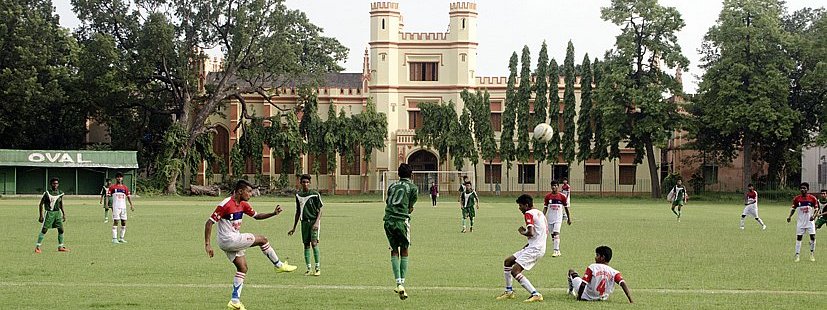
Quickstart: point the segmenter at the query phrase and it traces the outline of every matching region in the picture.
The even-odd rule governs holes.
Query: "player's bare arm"
[[[288,232],[288,236],[292,236],[295,232],[300,215],[301,211],[300,204],[297,196],[296,201],[296,210],[294,218],[294,222],[291,230],[289,231]]]
[[[211,258],[214,256],[214,253],[210,242],[211,232],[213,224],[212,220],[208,219],[205,224],[204,233],[205,250],[208,256]]]
[[[281,209],[280,205],[276,205],[276,206],[273,212],[269,213],[256,213],[253,217],[254,219],[259,220],[263,220],[277,215],[282,212],[282,207]]]
[[[315,222],[314,223],[311,230],[318,231],[320,227],[320,220],[323,212],[323,208],[320,208]]]
[[[795,206],[793,206],[793,207],[790,211],[789,215],[786,220],[788,223],[791,221],[791,217],[794,215],[796,208],[795,210]]]
[[[43,214],[44,206],[43,200],[42,198],[39,204],[39,217],[38,222],[42,223],[44,222],[44,218]]]
[[[571,225],[572,221],[571,219],[572,219],[568,205],[567,204],[564,208],[565,214],[566,212],[567,221],[567,225]]]
[[[626,284],[625,280],[619,283],[624,292],[627,297],[627,298],[629,301],[629,303],[633,303],[633,299],[632,299],[630,291],[627,285]]]
[[[65,212],[64,210],[62,200],[59,207],[62,215],[62,222],[65,222],[66,221],[66,217]]]
[[[127,195],[126,197],[130,205],[130,211],[134,211],[135,210],[134,207],[133,202],[131,200],[131,196]]]

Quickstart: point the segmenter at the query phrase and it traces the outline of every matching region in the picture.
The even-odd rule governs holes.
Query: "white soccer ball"
[[[553,135],[553,128],[549,125],[546,123],[539,123],[534,129],[533,134],[533,138],[542,142],[547,142],[551,140]]]

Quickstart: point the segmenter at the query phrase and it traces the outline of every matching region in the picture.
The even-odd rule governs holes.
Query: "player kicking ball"
[[[252,186],[244,180],[239,180],[235,186],[232,197],[227,198],[220,203],[206,222],[204,231],[205,245],[205,251],[211,259],[214,254],[210,241],[213,225],[218,222],[218,231],[216,237],[219,247],[226,254],[228,259],[234,264],[237,270],[233,279],[233,288],[230,301],[226,307],[230,310],[246,309],[240,300],[240,296],[247,271],[247,264],[245,254],[245,249],[255,246],[259,246],[264,255],[273,263],[277,272],[292,272],[298,268],[281,261],[265,236],[239,232],[244,214],[252,217],[257,220],[263,220],[279,214],[282,210],[278,204],[273,213],[256,213],[247,201],[252,195]]]
[[[795,262],[800,262],[800,251],[803,234],[808,232],[810,235],[810,249],[811,253],[810,257],[810,261],[815,261],[814,252],[816,241],[816,231],[814,222],[815,216],[814,210],[818,205],[818,200],[812,195],[808,193],[809,189],[809,185],[807,182],[803,182],[800,187],[801,195],[795,197],[788,218],[785,220],[789,223],[793,214],[798,211],[796,231]]]
[[[619,284],[627,297],[630,303],[633,303],[630,291],[620,272],[608,265],[612,258],[612,251],[610,247],[606,246],[600,246],[595,249],[595,263],[588,266],[582,279],[574,270],[570,269],[567,276],[568,282],[568,294],[573,294],[577,300],[593,301],[602,300],[606,300],[613,291],[615,284]]]
[[[762,228],[762,230],[766,230],[766,226],[759,216],[758,213],[758,195],[754,188],[753,184],[749,183],[748,186],[748,190],[745,196],[745,207],[742,213],[740,223],[740,229],[744,231],[745,219],[747,215],[754,217],[757,222]]]
[[[531,195],[523,194],[517,198],[516,202],[520,211],[524,214],[525,227],[522,226],[518,228],[517,232],[528,238],[528,244],[518,251],[505,259],[504,264],[505,290],[502,294],[496,297],[496,300],[514,299],[515,297],[512,286],[512,280],[515,279],[532,295],[527,299],[523,301],[527,303],[543,301],[543,297],[523,274],[523,270],[530,270],[545,253],[548,230],[547,221],[544,214],[538,210],[533,208],[533,200]]]

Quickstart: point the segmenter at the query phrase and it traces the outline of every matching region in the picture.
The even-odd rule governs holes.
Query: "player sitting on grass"
[[[744,229],[745,219],[747,215],[754,217],[755,219],[762,228],[762,230],[766,229],[766,226],[760,218],[758,214],[758,195],[754,188],[753,184],[750,183],[748,186],[748,190],[745,196],[745,207],[742,213],[740,223],[740,229],[743,230]]]
[[[816,216],[815,211],[818,206],[818,200],[812,195],[808,193],[809,189],[809,184],[806,182],[802,182],[800,186],[801,195],[795,197],[788,218],[785,220],[789,223],[793,214],[798,211],[796,231],[795,262],[800,261],[800,251],[803,234],[809,232],[810,236],[810,249],[811,251],[810,260],[815,262],[814,252],[816,241],[816,233],[814,221]]]
[[[471,182],[465,182],[463,187],[465,190],[460,196],[460,200],[462,215],[462,228],[461,233],[466,233],[466,218],[468,218],[470,222],[470,227],[469,232],[473,231],[475,212],[475,207],[478,211],[479,205],[479,201],[477,193],[473,189]]]
[[[606,246],[600,246],[595,249],[595,263],[588,266],[582,279],[574,270],[569,269],[567,277],[568,281],[568,294],[573,294],[577,300],[595,301],[598,300],[606,300],[612,292],[615,284],[619,284],[627,297],[630,303],[633,303],[630,291],[620,272],[608,265],[612,258],[612,251],[610,247]]]
[[[820,196],[818,200],[819,202],[819,209],[818,213],[820,214],[815,224],[816,225],[816,229],[820,229],[827,221],[827,190],[822,189],[820,192]]]
[[[311,181],[311,176],[307,174],[303,174],[300,178],[301,186],[300,190],[296,194],[296,212],[293,227],[287,234],[291,237],[295,231],[297,223],[301,218],[301,229],[302,239],[304,246],[304,256],[307,269],[304,275],[309,275],[320,276],[320,255],[318,247],[320,227],[320,222],[323,204],[320,195],[317,191],[308,189]],[[315,273],[311,268],[311,263],[310,259],[311,251],[311,246],[315,264]]]
[[[240,296],[247,271],[247,264],[245,256],[245,249],[255,246],[259,246],[264,255],[272,262],[278,272],[293,272],[297,267],[281,261],[265,236],[248,233],[240,233],[243,215],[245,214],[257,220],[263,220],[279,214],[282,210],[278,204],[272,213],[256,213],[247,201],[252,195],[252,186],[244,180],[239,180],[235,186],[232,197],[227,198],[220,203],[206,222],[204,232],[205,250],[209,257],[213,257],[214,253],[210,241],[213,225],[218,222],[218,231],[216,237],[219,247],[226,254],[228,259],[234,264],[237,270],[233,280],[233,288],[230,301],[227,306],[230,310],[246,309],[240,300]]]
[[[64,232],[63,223],[66,219],[62,200],[64,193],[58,189],[59,181],[57,178],[51,178],[50,183],[51,189],[43,194],[39,204],[39,221],[42,225],[41,230],[38,236],[35,251],[35,253],[41,253],[40,246],[49,228],[57,228],[58,232],[58,246],[57,250],[61,252],[66,252],[70,251],[64,245]],[[46,211],[44,219],[44,207]]]
[[[505,292],[495,298],[499,300],[511,299],[515,298],[512,287],[512,279],[515,279],[532,295],[524,301],[526,303],[543,301],[543,297],[535,288],[527,278],[522,274],[523,270],[529,270],[545,255],[547,236],[548,232],[547,221],[544,214],[538,210],[533,208],[533,200],[531,195],[523,194],[516,199],[519,210],[523,213],[525,225],[518,228],[517,232],[528,238],[528,244],[518,251],[504,260]]]

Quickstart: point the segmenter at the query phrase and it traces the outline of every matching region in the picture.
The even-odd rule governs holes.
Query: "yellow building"
[[[477,61],[477,4],[468,2],[451,3],[448,9],[449,25],[447,32],[435,33],[406,32],[404,28],[404,19],[397,2],[375,2],[370,7],[370,41],[363,60],[362,73],[327,74],[325,86],[318,88],[319,110],[324,119],[331,103],[337,111],[344,110],[348,115],[361,113],[369,97],[373,99],[379,111],[388,115],[388,135],[385,149],[376,151],[371,162],[344,163],[341,159],[334,177],[323,164],[320,180],[316,180],[322,188],[328,188],[334,180],[338,191],[373,191],[381,189],[383,171],[395,171],[400,162],[408,162],[418,171],[454,170],[451,163],[440,163],[437,153],[414,144],[414,132],[423,124],[418,105],[425,102],[456,102],[458,111],[464,107],[459,94],[464,90],[487,90],[491,97],[491,119],[498,141],[500,133],[502,111],[504,107],[507,77],[484,77],[476,75]],[[501,183],[502,191],[548,191],[553,172],[557,178],[568,176],[574,192],[646,192],[650,190],[649,172],[646,165],[633,165],[634,152],[624,149],[621,158],[610,162],[589,161],[582,163],[572,163],[570,171],[564,163],[554,166],[544,163],[538,167],[535,162],[513,163],[508,179],[505,165],[496,159],[490,167],[481,160],[475,172],[478,191],[488,191],[493,183]],[[237,101],[228,104],[227,118],[213,117],[210,121],[221,125],[214,141],[215,152],[228,161],[229,150],[242,133],[234,131],[240,111]],[[269,150],[265,149],[262,173],[274,179],[283,172],[292,171],[281,166],[281,159],[271,157]],[[245,98],[257,115],[269,116],[278,113],[253,93]],[[280,106],[287,108],[296,103],[296,89],[285,88],[277,101]],[[457,181],[447,175],[439,178],[443,190],[456,188]],[[308,164],[320,159],[306,157],[301,160],[304,171],[308,171]],[[561,76],[556,82],[558,91],[563,98],[564,84]],[[575,93],[579,105],[580,89],[578,77]],[[220,171],[220,167],[211,167],[215,173]],[[464,170],[475,169],[469,163]],[[199,180],[203,182],[203,173],[199,173]],[[249,168],[246,172],[252,174],[256,172]],[[361,152],[356,158],[363,158]]]

